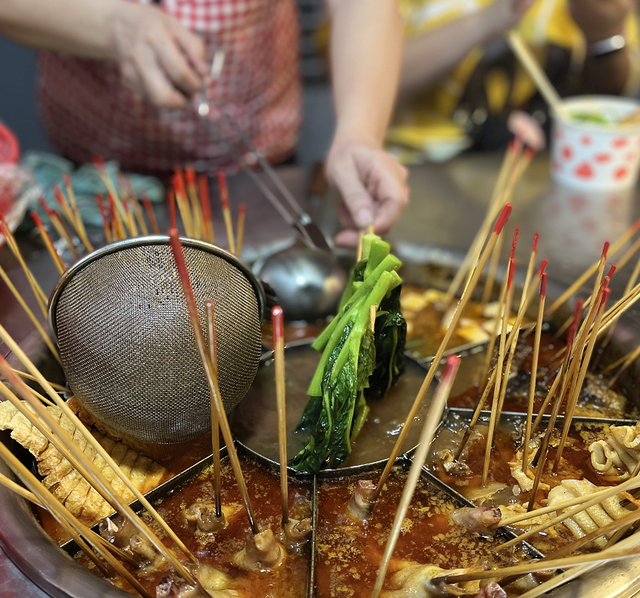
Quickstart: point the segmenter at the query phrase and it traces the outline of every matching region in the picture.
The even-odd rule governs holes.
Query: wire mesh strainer
[[[94,252],[70,268],[60,280],[51,298],[49,310],[50,323],[58,342],[62,363],[70,388],[78,399],[93,416],[115,431],[134,439],[152,443],[178,443],[201,436],[210,429],[210,394],[191,328],[185,300],[167,237],[153,236],[120,241]],[[261,353],[261,321],[264,304],[263,290],[259,282],[235,257],[208,243],[184,238],[182,242],[202,322],[206,324],[205,300],[213,299],[215,303],[219,381],[225,407],[228,412],[244,397],[256,375]]]

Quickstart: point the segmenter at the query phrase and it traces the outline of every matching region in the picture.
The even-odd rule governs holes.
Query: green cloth
[[[54,154],[32,151],[28,151],[23,154],[20,162],[22,166],[32,172],[34,178],[43,190],[43,196],[50,207],[59,211],[59,206],[55,199],[54,188],[56,184],[64,189],[63,175],[69,175],[80,214],[85,224],[102,228],[102,218],[96,201],[95,194],[106,194],[107,190],[97,170],[93,164],[85,164],[74,170],[74,165],[66,159]],[[118,176],[124,176],[128,178],[137,196],[141,197],[143,193],[153,202],[159,202],[163,200],[165,195],[164,186],[157,178],[129,173],[125,174],[120,172],[119,163],[112,161],[106,163],[107,170],[115,185]],[[37,205],[32,207],[44,218],[41,207]]]

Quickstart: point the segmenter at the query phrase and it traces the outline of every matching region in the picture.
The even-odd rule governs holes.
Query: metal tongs
[[[209,117],[213,109],[233,130],[241,142],[254,158],[256,163],[270,180],[282,198],[278,197],[246,162],[245,158],[238,148],[229,143],[226,144],[232,158],[253,181],[286,222],[298,231],[304,244],[311,249],[332,252],[331,248],[322,232],[296,200],[273,168],[257,149],[241,128],[233,116],[223,108],[207,100],[206,87],[203,79],[201,98],[196,108],[198,114],[210,126],[215,126]],[[225,55],[223,50],[217,49],[214,54],[210,75],[211,80],[217,78],[222,70]]]

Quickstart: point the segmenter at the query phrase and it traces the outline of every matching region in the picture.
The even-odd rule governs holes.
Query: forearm
[[[113,41],[111,37],[111,27],[105,25],[112,23],[114,6],[124,0],[0,0],[0,33],[17,42],[39,49],[68,53],[89,58],[107,59],[113,57]]]
[[[448,72],[456,67],[474,47],[486,43],[492,39],[495,35],[489,19],[490,11],[486,9],[481,11],[461,17],[416,37],[406,40],[404,48],[399,90],[401,95],[410,95],[431,85]]]
[[[402,26],[396,3],[392,0],[329,0],[328,4],[332,23],[331,43],[330,47],[333,90],[336,108],[337,124],[336,138],[357,139],[378,145],[382,143],[393,106],[398,83],[402,49]]]

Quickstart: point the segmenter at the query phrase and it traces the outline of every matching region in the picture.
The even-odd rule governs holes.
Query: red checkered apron
[[[140,172],[165,173],[172,171],[176,165],[195,163],[198,170],[213,171],[231,166],[225,144],[238,138],[231,129],[220,121],[216,127],[203,126],[194,110],[174,110],[160,109],[138,100],[121,82],[118,67],[110,63],[41,52],[39,59],[39,104],[41,120],[52,141],[65,156],[78,163],[88,162],[95,153],[118,161],[124,169]],[[208,58],[213,56],[213,39],[225,49],[225,61],[221,76],[208,87],[209,97],[233,115],[261,152],[274,163],[292,155],[300,118],[300,90],[297,53],[298,43],[297,15],[293,0],[162,0],[162,9],[205,38]]]

